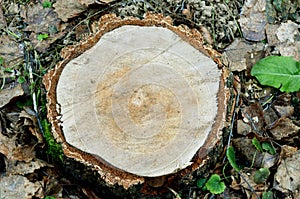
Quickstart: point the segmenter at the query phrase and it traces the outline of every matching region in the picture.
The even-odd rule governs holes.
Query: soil
[[[165,187],[157,182],[159,192],[153,192],[143,196],[147,198],[299,198],[300,181],[298,177],[300,173],[299,151],[300,141],[299,137],[300,127],[300,92],[282,92],[277,88],[260,85],[256,78],[250,75],[253,65],[262,58],[272,55],[292,56],[296,60],[300,61],[300,35],[299,31],[300,15],[300,1],[283,0],[281,4],[277,1],[239,0],[228,1],[216,0],[212,1],[184,0],[155,0],[114,1],[106,4],[99,1],[79,0],[69,0],[67,5],[63,0],[52,1],[17,0],[0,0],[0,137],[0,198],[134,198],[134,189],[125,190],[120,186],[108,187],[104,184],[98,184],[97,175],[90,175],[93,171],[69,158],[65,157],[51,135],[51,127],[47,124],[46,111],[46,91],[41,78],[62,59],[60,55],[61,49],[84,40],[87,36],[96,32],[99,18],[105,14],[112,13],[122,17],[133,16],[141,18],[147,12],[159,13],[172,18],[175,25],[184,24],[201,32],[205,39],[205,43],[223,54],[223,66],[229,69],[231,75],[226,85],[232,90],[232,112],[228,113],[231,123],[224,131],[221,153],[207,166],[206,173],[197,171],[183,178],[173,187]],[[225,185],[225,191],[214,195],[209,187],[202,185],[214,174],[218,174]],[[226,154],[226,149],[232,146],[235,152],[236,168]],[[258,179],[266,170],[270,173]]]

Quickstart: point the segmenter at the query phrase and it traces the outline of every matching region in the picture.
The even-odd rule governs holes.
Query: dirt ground
[[[52,137],[51,130],[46,115],[46,91],[41,78],[62,59],[60,55],[62,48],[78,43],[96,32],[99,20],[104,14],[113,13],[121,17],[132,16],[140,18],[147,12],[157,13],[172,17],[175,25],[184,24],[201,32],[205,40],[205,45],[210,46],[222,54],[223,65],[230,71],[228,86],[234,94],[232,112],[228,113],[231,122],[228,128],[224,130],[224,152],[216,159],[216,163],[209,168],[205,174],[193,173],[187,183],[183,180],[174,187],[165,187],[164,194],[159,198],[269,198],[300,198],[300,153],[299,149],[300,143],[299,135],[300,129],[300,91],[290,92],[283,92],[278,88],[261,85],[255,77],[251,76],[251,70],[254,64],[265,57],[273,55],[292,56],[294,60],[300,61],[300,0],[273,0],[269,1],[257,0],[215,0],[211,1],[201,0],[127,0],[104,3],[96,0],[39,0],[0,0],[0,198],[114,198],[135,198],[129,193],[112,196],[116,191],[100,190],[92,184],[93,180],[86,183],[83,165],[71,166],[73,162],[62,154],[62,150]],[[218,174],[226,187],[220,194],[214,194],[204,185],[212,174]],[[235,158],[229,160],[225,150],[231,145],[235,152]],[[299,78],[300,67],[295,77]],[[146,198],[155,198],[150,195]]]

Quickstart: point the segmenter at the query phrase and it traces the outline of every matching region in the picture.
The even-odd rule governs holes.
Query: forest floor
[[[272,1],[254,0],[215,0],[211,1],[201,0],[127,0],[110,2],[106,4],[96,0],[0,0],[0,198],[107,198],[108,196],[77,180],[66,169],[66,163],[60,147],[53,139],[46,117],[46,91],[41,78],[61,60],[60,53],[64,47],[78,43],[97,31],[98,20],[105,14],[114,13],[121,17],[131,16],[142,18],[146,12],[159,13],[172,18],[175,25],[183,24],[201,31],[207,45],[222,53],[224,67],[229,68],[232,84],[227,86],[235,90],[235,106],[230,116],[232,121],[227,133],[228,144],[224,144],[224,154],[220,154],[217,163],[210,168],[208,173],[203,176],[193,176],[194,185],[171,187],[162,198],[269,198],[300,198],[300,141],[299,137],[300,127],[300,91],[292,92],[284,92],[279,88],[260,85],[256,78],[250,75],[253,65],[265,57],[273,55],[292,56],[294,60],[300,60],[300,0],[276,0]],[[213,194],[203,185],[212,174],[220,175],[226,188],[221,194]],[[232,146],[235,152],[235,160],[229,164],[225,153],[227,146]]]

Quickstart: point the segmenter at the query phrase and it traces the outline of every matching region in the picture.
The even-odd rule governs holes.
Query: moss
[[[47,150],[46,148],[46,153],[48,156],[48,160],[52,161],[53,162],[62,162],[63,160],[63,151],[61,145],[56,142],[52,134],[51,135],[51,130],[49,122],[48,123],[47,119],[43,119],[41,122],[43,133],[46,142]]]

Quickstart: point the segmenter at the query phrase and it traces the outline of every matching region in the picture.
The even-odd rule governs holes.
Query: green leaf
[[[267,192],[263,192],[262,195],[262,199],[273,199],[273,192],[269,191]]]
[[[242,169],[237,165],[236,161],[235,154],[234,150],[232,146],[228,147],[228,148],[226,152],[226,155],[229,161],[229,162],[233,168],[237,171],[239,171]]]
[[[251,75],[256,77],[261,84],[278,88],[283,92],[294,92],[300,90],[300,62],[296,61],[292,57],[278,56],[270,56],[261,60],[254,65],[251,71]]]
[[[56,199],[56,197],[52,196],[47,196],[43,199]]]
[[[4,63],[4,58],[2,57],[0,57],[0,65],[1,67]]]
[[[204,186],[206,182],[206,178],[201,178],[197,180],[196,183],[196,184],[198,188],[202,188]]]
[[[49,37],[48,34],[44,33],[46,34],[39,34],[37,37],[38,40],[41,41],[48,38]]]
[[[260,168],[259,170],[255,172],[254,177],[254,182],[257,184],[261,184],[265,182],[268,178],[270,174],[270,172],[268,168]]]
[[[52,6],[52,2],[51,2],[47,0],[45,0],[42,4],[43,8],[51,8]]]
[[[255,136],[252,140],[252,144],[255,146],[258,151],[262,152],[263,151],[260,143]]]
[[[225,182],[221,182],[221,179],[219,175],[215,174],[213,174],[206,183],[207,184],[205,184],[207,188],[211,193],[215,194],[219,194],[223,192],[224,192],[224,191],[226,187],[224,183]]]
[[[276,152],[273,146],[268,142],[263,142],[262,144],[262,148],[266,151],[268,152],[272,155],[274,155]]]
[[[17,78],[17,82],[21,84],[25,82],[26,80],[23,76],[20,76]]]

